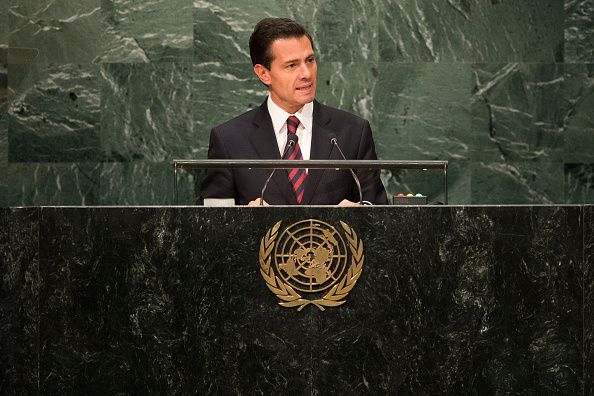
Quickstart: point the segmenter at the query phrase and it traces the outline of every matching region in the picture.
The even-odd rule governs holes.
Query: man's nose
[[[303,63],[300,68],[300,78],[304,79],[308,79],[310,78],[312,73],[308,64],[307,63]]]

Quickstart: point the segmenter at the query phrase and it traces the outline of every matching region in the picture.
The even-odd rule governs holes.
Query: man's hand
[[[258,199],[253,200],[248,203],[248,206],[269,206],[269,204],[265,201],[260,198],[256,198]]]
[[[360,206],[358,202],[353,202],[346,199],[344,199],[337,205],[340,206]]]
[[[253,200],[248,203],[248,206],[269,206],[269,205],[266,201],[259,199],[261,198],[256,198],[258,199]],[[337,205],[340,206],[346,207],[353,206],[360,206],[359,202],[355,202],[345,199],[344,199]],[[262,201],[262,203],[259,202]]]

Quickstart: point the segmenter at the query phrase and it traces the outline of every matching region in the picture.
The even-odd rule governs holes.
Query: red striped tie
[[[297,128],[300,122],[298,118],[292,115],[287,120],[288,141],[292,139],[297,143],[287,152],[287,160],[304,160],[301,152],[296,134]],[[291,183],[298,203],[301,203],[303,196],[305,183],[304,182],[307,174],[304,168],[294,168],[289,170],[288,177]]]

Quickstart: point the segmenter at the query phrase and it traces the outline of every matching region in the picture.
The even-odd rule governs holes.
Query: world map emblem
[[[295,308],[299,311],[311,304],[323,311],[327,307],[334,307],[344,304],[347,296],[360,276],[364,261],[363,244],[353,229],[344,222],[340,221],[341,231],[330,224],[316,219],[307,219],[292,224],[281,230],[282,221],[277,222],[272,228],[268,229],[261,241],[259,254],[260,272],[268,287],[280,301],[282,307]]]

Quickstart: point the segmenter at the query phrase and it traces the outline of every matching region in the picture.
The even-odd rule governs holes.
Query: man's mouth
[[[311,88],[313,84],[311,83],[310,84],[303,86],[295,88],[298,90],[307,90],[311,89]]]

